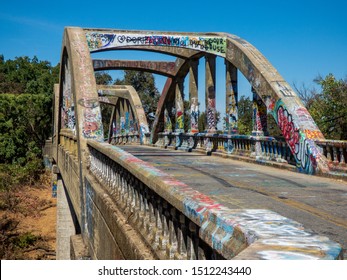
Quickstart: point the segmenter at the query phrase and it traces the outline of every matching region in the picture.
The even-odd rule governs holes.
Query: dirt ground
[[[0,211],[0,259],[22,259],[27,260],[32,259],[36,260],[45,259],[55,259],[56,237],[56,198],[52,198],[52,191],[49,173],[43,175],[40,181],[36,186],[24,186],[11,192],[0,193],[0,200],[3,204],[9,206]]]

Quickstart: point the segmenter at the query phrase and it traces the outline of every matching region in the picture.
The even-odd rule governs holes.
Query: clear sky
[[[248,41],[261,51],[285,79],[290,84],[312,86],[314,78],[318,75],[324,76],[331,72],[338,78],[345,78],[347,74],[347,0],[314,1],[297,0],[285,1],[261,0],[235,0],[197,1],[181,0],[165,1],[125,0],[81,1],[65,0],[53,1],[33,0],[29,1],[15,0],[1,2],[0,17],[0,54],[4,55],[6,59],[12,59],[18,56],[36,56],[41,60],[48,60],[55,66],[59,61],[64,26],[90,27],[141,30],[204,32],[214,31],[234,34]],[[247,94],[248,88],[241,86],[240,95]]]

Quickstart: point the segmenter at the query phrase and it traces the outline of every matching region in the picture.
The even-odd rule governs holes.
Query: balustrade
[[[337,140],[318,140],[314,142],[321,148],[324,155],[328,160],[330,167],[334,170],[339,170],[346,171],[347,169],[347,141]]]
[[[119,208],[128,218],[128,222],[141,233],[143,237],[148,243],[157,253],[159,258],[164,259],[210,259],[214,258],[225,259],[219,253],[214,251],[199,236],[200,226],[186,216],[183,212],[183,208],[175,206],[163,196],[158,194],[152,185],[155,185],[154,181],[144,180],[143,179],[151,176],[144,174],[142,179],[137,176],[115,160],[102,152],[98,149],[101,144],[94,141],[88,141],[90,156],[90,165],[89,170],[100,184],[105,188]],[[163,174],[155,174],[160,177]],[[114,153],[113,157],[118,157]]]
[[[195,133],[197,134],[171,133],[159,133],[159,138],[156,146],[164,148],[170,147],[190,151],[194,150],[208,153],[219,152],[217,153],[231,154],[243,156],[253,157],[259,160],[272,161],[287,163],[295,165],[295,160],[291,153],[287,144],[283,139],[276,139],[272,137],[239,135],[217,134]]]

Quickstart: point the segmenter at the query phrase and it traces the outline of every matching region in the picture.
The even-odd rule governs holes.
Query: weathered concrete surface
[[[70,237],[76,234],[73,218],[70,208],[69,203],[64,185],[62,180],[58,180],[57,183],[57,224],[56,235],[57,233],[56,240],[56,260],[70,260]]]
[[[86,184],[86,210],[87,214],[86,218],[88,227],[88,233],[89,251],[92,259],[116,260],[129,259],[135,260],[136,259],[155,259],[155,255],[150,248],[148,248],[139,235],[128,223],[128,219],[116,206],[110,194],[91,176],[87,175],[85,180]]]
[[[88,251],[88,248],[86,247],[81,234],[79,234],[71,236],[70,241],[70,259],[73,260],[89,260],[90,258]]]
[[[341,244],[343,248],[347,249],[347,184],[336,180],[306,175],[264,166],[260,166],[243,162],[208,156],[196,153],[188,153],[180,151],[166,150],[141,146],[122,146],[123,149],[141,159],[151,163],[157,168],[173,176],[202,193],[207,195],[231,209],[268,209],[276,212],[283,216],[294,220],[304,225],[305,229],[327,237]]]

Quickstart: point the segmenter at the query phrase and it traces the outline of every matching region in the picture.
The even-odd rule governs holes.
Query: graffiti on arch
[[[299,129],[295,123],[293,115],[289,112],[281,99],[276,102],[275,110],[273,112],[274,117],[288,145],[296,160],[296,164],[299,171],[310,174],[314,174],[317,167],[317,163],[319,159],[321,154],[317,149],[315,144],[313,140],[307,137],[304,132]]]
[[[192,36],[176,34],[159,34],[161,35],[152,34],[148,35],[136,33],[112,33],[93,31],[86,31],[86,37],[90,52],[103,49],[132,46],[154,46],[175,47],[186,48],[218,55],[225,57],[226,51],[226,37],[206,36]]]
[[[75,113],[75,107],[73,99],[73,95],[71,83],[71,74],[70,70],[69,61],[68,59],[65,59],[64,68],[64,75],[62,81],[63,86],[62,93],[62,97],[61,118],[61,123],[63,128],[68,128],[74,131],[75,131],[76,124]]]

